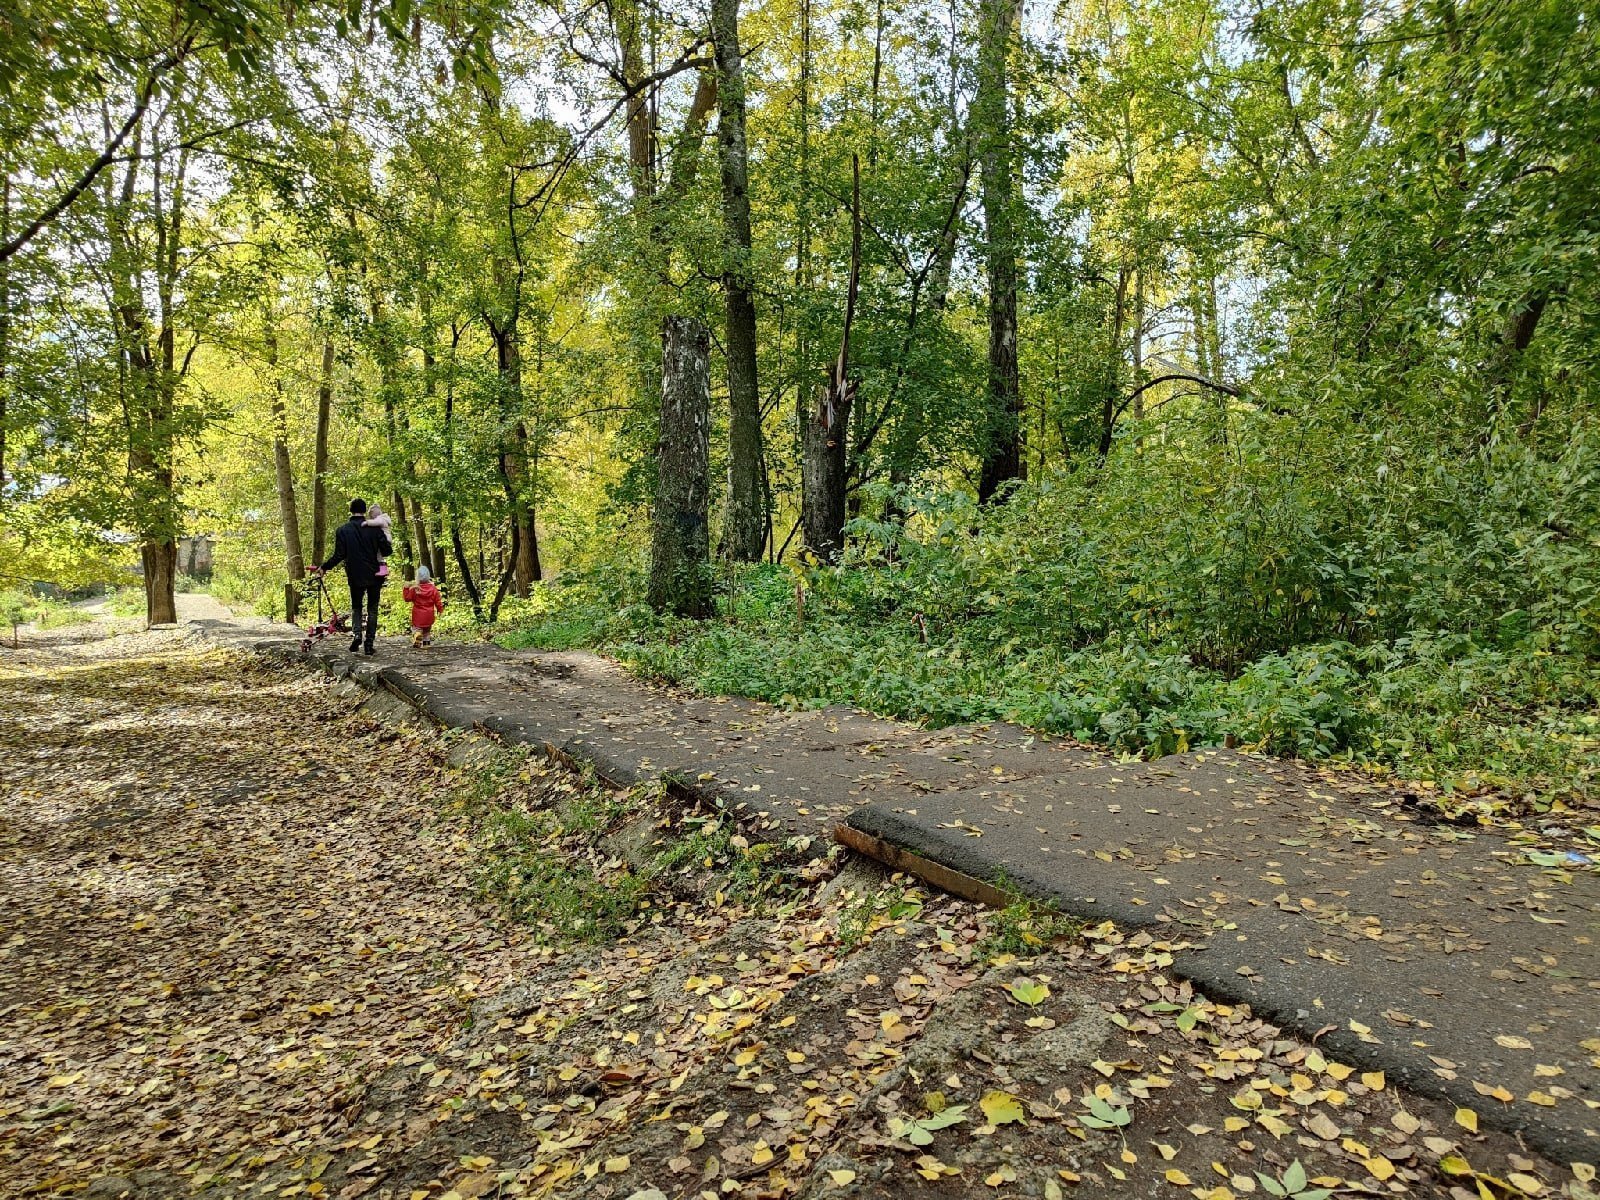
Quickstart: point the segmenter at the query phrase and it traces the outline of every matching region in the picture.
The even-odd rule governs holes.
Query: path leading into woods
[[[780,906],[728,898],[746,863],[734,856],[707,870],[696,855],[656,881],[626,933],[594,945],[566,943],[546,916],[518,925],[497,902],[505,818],[526,829],[582,812],[585,832],[538,846],[541,880],[621,879],[628,860],[706,833],[636,793],[597,829],[580,777],[558,765],[511,763],[481,737],[443,737],[399,700],[263,657],[228,653],[183,630],[110,634],[127,626],[104,620],[0,650],[0,1195],[155,1200],[187,1196],[427,1200],[525,1196],[564,1200],[864,1200],[1166,1196],[1229,1200],[1285,1182],[1287,1187],[1458,1198],[1468,1169],[1511,1181],[1521,1192],[1591,1200],[1592,1167],[1551,1162],[1501,1131],[1464,1129],[1453,1105],[1436,1103],[1172,978],[1173,955],[1190,930],[1120,931],[1107,922],[1020,961],[988,941],[1006,923],[965,901],[895,885],[862,859],[833,875],[801,857]],[[827,821],[814,791],[870,790],[913,807],[977,763],[1000,786],[1022,779],[1014,755],[1043,753],[997,731],[874,742],[852,713],[791,718],[734,705],[691,706],[701,739],[733,751],[752,730],[776,743],[852,747],[833,776],[756,755],[748,772],[720,759],[729,799],[767,803],[778,832],[814,837]],[[362,669],[369,682],[476,705],[480,688],[509,712],[544,697],[543,729],[556,730],[556,695],[611,718],[583,724],[586,735],[650,774],[609,707],[635,685],[582,655],[530,660],[460,651],[411,674]],[[229,638],[258,641],[271,631],[227,626]]]
[[[997,879],[1080,917],[1153,927],[1179,944],[1171,968],[1217,998],[1242,1003],[1342,1058],[1465,1109],[1558,1159],[1600,1160],[1600,876],[1568,829],[1462,829],[1408,792],[1286,762],[1229,752],[1194,752],[1147,763],[1121,763],[1096,749],[999,724],[928,731],[839,708],[794,713],[751,701],[696,697],[648,685],[594,654],[510,652],[483,645],[446,645],[418,654],[396,639],[370,661],[329,646],[311,654],[326,668],[401,695],[447,726],[475,727],[588,764],[613,784],[665,778],[709,801],[760,816],[776,838],[832,838],[958,890]],[[211,635],[297,656],[297,644],[212,622]]]

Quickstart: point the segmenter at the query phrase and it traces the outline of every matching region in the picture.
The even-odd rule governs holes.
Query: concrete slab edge
[[[1598,1146],[1582,1129],[1547,1119],[1531,1126],[1513,1121],[1503,1106],[1486,1107],[1467,1079],[1440,1079],[1425,1053],[1393,1045],[1367,1043],[1343,1026],[1324,1032],[1337,1013],[1315,1008],[1309,997],[1237,972],[1246,961],[1222,943],[1205,949],[1175,951],[1172,971],[1217,1001],[1248,1006],[1260,1017],[1318,1045],[1324,1052],[1363,1070],[1377,1070],[1420,1095],[1478,1111],[1482,1123],[1518,1137],[1532,1149],[1560,1161],[1592,1161]],[[1006,869],[984,852],[979,840],[924,826],[885,806],[865,805],[841,824],[835,838],[853,851],[963,897],[999,907],[1011,892],[1054,904],[1063,912],[1094,923],[1109,919],[1122,926],[1158,931],[1177,942],[1184,936],[1137,906],[1100,898],[1089,902],[1026,870]],[[731,807],[716,787],[699,786],[691,769],[654,769],[648,775],[592,739],[551,737],[523,722],[492,715],[479,721],[433,696],[399,668],[350,657],[338,647],[317,646],[303,653],[293,641],[265,640],[211,620],[190,622],[200,633],[239,648],[317,666],[336,678],[349,678],[369,689],[390,691],[445,728],[481,728],[570,767],[590,767],[603,782],[622,789],[656,778],[678,799],[725,810]]]
[[[1482,1123],[1519,1138],[1530,1148],[1560,1162],[1592,1161],[1600,1146],[1582,1127],[1553,1120],[1549,1114],[1533,1124],[1513,1119],[1508,1105],[1485,1105],[1468,1078],[1446,1080],[1434,1072],[1434,1063],[1423,1050],[1387,1043],[1371,1044],[1357,1036],[1333,1007],[1317,1008],[1313,998],[1286,987],[1276,986],[1259,974],[1243,976],[1238,968],[1253,965],[1225,942],[1174,952],[1172,970],[1216,1002],[1249,1006],[1256,1015],[1318,1046],[1325,1054],[1365,1071],[1383,1071],[1387,1078],[1427,1098],[1477,1111]],[[1176,942],[1185,940],[1181,927],[1153,920],[1147,909],[1099,897],[1088,901],[1045,878],[1007,868],[984,852],[980,840],[922,825],[889,808],[869,804],[853,812],[844,824],[844,844],[939,887],[940,873],[990,886],[1003,882],[1004,890],[1055,905],[1061,912],[1095,923],[1108,919],[1125,928],[1142,928]],[[922,863],[938,868],[931,876],[918,869]],[[970,892],[947,889],[974,899]]]

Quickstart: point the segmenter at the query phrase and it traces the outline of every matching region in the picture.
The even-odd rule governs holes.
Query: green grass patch
[[[470,821],[478,865],[475,884],[480,897],[500,905],[513,919],[537,927],[550,942],[604,943],[627,934],[665,905],[710,896],[732,903],[761,903],[790,889],[783,847],[767,843],[751,844],[728,814],[687,813],[670,820],[662,783],[616,793],[589,776],[537,761],[523,750],[501,750],[460,771],[451,798],[452,808]],[[626,854],[607,839],[624,826],[641,819],[660,822],[657,836]]]

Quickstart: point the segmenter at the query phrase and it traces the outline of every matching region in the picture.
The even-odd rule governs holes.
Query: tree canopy
[[[117,10],[11,4],[0,17],[0,164],[5,169],[0,267],[0,543],[18,576],[76,581],[138,546],[151,620],[171,619],[177,538],[212,532],[227,585],[281,612],[285,585],[321,556],[346,492],[389,506],[405,571],[426,563],[486,622],[549,578],[605,580],[617,607],[642,598],[658,486],[705,512],[706,536],[656,540],[698,549],[685,601],[652,587],[658,608],[730,613],[740,562],[844,571],[868,591],[898,581],[875,613],[927,646],[935,611],[964,630],[1002,609],[1010,645],[1080,648],[1136,639],[1225,677],[1314,643],[1390,648],[1447,633],[1492,651],[1594,656],[1600,625],[1595,409],[1600,233],[1600,62],[1592,13],[1558,0],[1425,0],[1401,5],[1237,0],[757,0],[654,4],[173,5],[153,0]],[[706,453],[663,446],[663,327],[679,318],[706,329]],[[675,393],[673,429],[696,430],[694,391]],[[705,481],[658,480],[669,460]]]

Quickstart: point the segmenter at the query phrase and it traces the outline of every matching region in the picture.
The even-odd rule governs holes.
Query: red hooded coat
[[[415,585],[408,585],[403,588],[403,598],[412,603],[411,626],[420,629],[430,629],[435,622],[437,614],[442,612],[443,606],[442,596],[435,585],[429,580]]]

